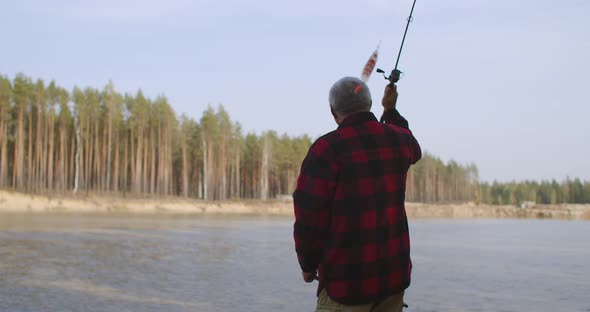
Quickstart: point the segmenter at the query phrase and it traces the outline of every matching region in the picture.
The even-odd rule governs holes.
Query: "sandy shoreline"
[[[4,191],[0,191],[0,213],[121,213],[144,214],[205,214],[256,215],[272,215],[293,216],[292,202],[273,200],[266,201],[252,200],[230,201],[206,201],[173,197],[160,199],[126,198],[120,196],[99,195],[59,196],[35,195]],[[467,204],[439,204],[405,203],[409,218],[531,218],[581,220],[590,220],[590,205],[557,205],[553,206],[541,205],[525,209],[512,206],[498,206]]]

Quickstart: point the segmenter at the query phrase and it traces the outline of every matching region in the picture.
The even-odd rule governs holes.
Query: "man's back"
[[[329,296],[340,303],[349,304],[370,303],[403,290],[409,286],[411,269],[409,236],[404,204],[407,169],[421,157],[420,147],[407,127],[407,121],[395,109],[386,111],[383,117],[387,124],[379,123],[371,112],[355,113],[344,119],[336,130],[318,139],[312,146],[302,166],[296,190],[294,194],[296,221],[294,229],[296,248],[303,272],[319,271],[320,284],[318,293],[325,288]]]

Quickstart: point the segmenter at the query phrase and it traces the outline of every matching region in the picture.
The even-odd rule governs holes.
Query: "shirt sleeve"
[[[407,130],[411,138],[408,146],[410,150],[410,160],[411,164],[414,164],[420,160],[422,156],[421,147],[409,128],[408,121],[400,114],[396,108],[392,108],[394,109],[389,109],[384,112],[380,120],[381,122],[403,128]]]
[[[293,195],[295,216],[294,231],[295,248],[302,271],[307,272],[312,272],[316,270],[320,263],[325,245],[325,241],[328,237],[330,222],[330,206],[336,185],[337,171],[337,166],[332,159],[331,150],[327,142],[319,139],[310,149],[302,164],[295,191]]]

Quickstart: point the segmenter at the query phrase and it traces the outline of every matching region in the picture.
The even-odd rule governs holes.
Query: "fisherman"
[[[335,83],[329,93],[329,102],[332,115],[338,125],[337,129],[319,138],[310,148],[302,164],[294,195],[294,209],[295,215],[294,234],[295,246],[304,281],[308,283],[319,280],[316,311],[402,311],[404,291],[410,284],[411,268],[409,235],[407,218],[404,204],[407,170],[421,158],[421,148],[408,127],[408,122],[401,116],[396,107],[398,95],[396,85],[392,83],[385,88],[382,104],[384,110],[380,123],[370,111],[372,103],[370,91],[365,83],[357,78],[345,77]]]

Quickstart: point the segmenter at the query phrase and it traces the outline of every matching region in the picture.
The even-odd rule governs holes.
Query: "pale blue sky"
[[[208,105],[224,104],[233,119],[240,122],[246,131],[274,130],[294,135],[307,134],[316,137],[335,128],[328,109],[328,88],[342,76],[359,76],[364,64],[378,43],[382,39],[378,67],[390,70],[394,63],[412,0],[270,1],[207,0],[129,1],[122,0],[76,1],[4,0],[0,9],[0,27],[2,34],[0,48],[0,73],[13,77],[20,71],[34,78],[53,79],[70,90],[74,85],[103,87],[111,78],[120,92],[134,92],[140,88],[149,96],[166,95],[176,111],[198,119]],[[482,180],[563,179],[567,176],[590,180],[590,42],[590,0],[446,0],[418,0],[400,66],[405,75],[399,83],[399,110],[405,116],[424,149],[446,160],[478,164]],[[374,74],[369,83],[375,104],[372,111],[380,115],[379,103],[385,81]]]

